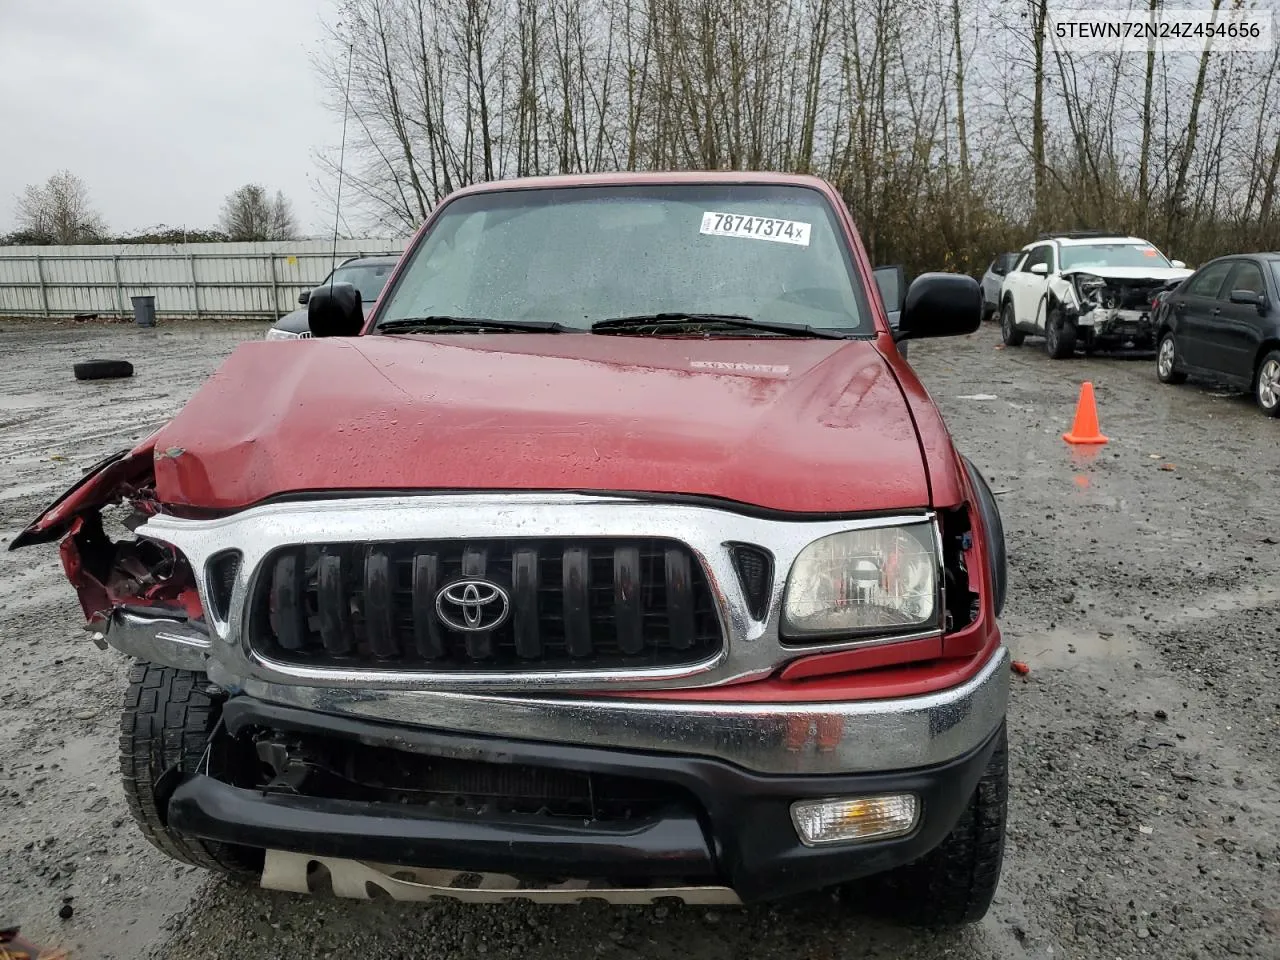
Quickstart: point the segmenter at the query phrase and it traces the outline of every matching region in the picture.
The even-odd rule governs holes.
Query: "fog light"
[[[794,802],[791,809],[793,822],[803,843],[810,846],[829,843],[855,842],[899,836],[909,833],[916,825],[919,807],[917,796],[909,794],[894,794],[871,797],[850,798]]]

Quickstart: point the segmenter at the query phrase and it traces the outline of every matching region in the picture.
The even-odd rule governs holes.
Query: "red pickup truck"
[[[14,540],[13,547],[56,541],[94,639],[136,658],[123,708],[122,775],[129,808],[146,838],[174,858],[286,890],[400,898],[750,902],[859,882],[856,902],[920,924],[969,923],[986,913],[1000,876],[1006,810],[1008,658],[997,624],[1005,587],[1004,540],[996,505],[982,477],[962,455],[894,340],[971,333],[980,325],[982,296],[971,277],[927,273],[910,284],[893,334],[852,219],[832,187],[815,178],[743,172],[528,179],[472,186],[441,203],[408,249],[370,318],[350,285],[323,286],[309,298],[310,341],[244,343],[171,421],[139,445],[102,461]]]

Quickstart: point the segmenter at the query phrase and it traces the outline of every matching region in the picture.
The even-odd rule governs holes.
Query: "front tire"
[[[900,922],[923,927],[950,927],[976,922],[986,914],[994,898],[1001,874],[1007,814],[1008,779],[1007,734],[1003,724],[988,762],[972,798],[953,829],[939,846],[917,861],[870,880],[876,887],[874,898],[882,912]]]
[[[1175,385],[1185,382],[1187,375],[1178,369],[1178,360],[1174,335],[1167,331],[1159,338],[1156,357],[1156,370],[1159,381],[1163,383]]]
[[[1254,383],[1255,400],[1264,414],[1271,417],[1280,417],[1280,350],[1272,350],[1264,356],[1258,368]]]
[[[1021,346],[1025,339],[1025,333],[1017,328],[1016,317],[1012,301],[1006,301],[1001,310],[1001,331],[1003,343],[1007,346],[1014,347]]]
[[[130,668],[128,688],[123,701],[120,753],[121,772],[127,808],[145,838],[160,851],[181,862],[247,881],[260,875],[262,859],[260,851],[179,835],[166,827],[168,797],[163,789],[157,790],[162,774],[176,763],[187,774],[201,768],[209,749],[209,763],[216,763],[217,752],[209,748],[220,717],[220,703],[208,695],[209,682],[203,674],[140,661]]]
[[[1049,356],[1054,359],[1067,359],[1074,356],[1077,336],[1076,327],[1062,316],[1060,311],[1056,311],[1047,317],[1046,328],[1046,350]]]

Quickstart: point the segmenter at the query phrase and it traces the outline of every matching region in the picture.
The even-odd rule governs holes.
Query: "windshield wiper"
[[[590,330],[594,333],[628,332],[650,328],[677,327],[692,328],[718,327],[732,329],[746,329],[791,336],[845,339],[845,335],[836,331],[800,324],[758,321],[748,316],[733,314],[664,312],[609,318],[592,323]]]
[[[451,330],[465,330],[479,332],[487,330],[500,332],[559,333],[567,329],[564,325],[552,321],[518,320],[501,320],[478,317],[464,317],[444,315],[430,315],[421,317],[390,320],[377,325],[376,330],[383,333],[430,332],[441,332]]]

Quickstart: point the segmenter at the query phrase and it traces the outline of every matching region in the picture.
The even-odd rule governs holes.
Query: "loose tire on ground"
[[[869,880],[874,886],[873,901],[877,911],[900,922],[921,927],[954,927],[978,921],[987,913],[999,883],[1003,858],[1008,788],[1007,733],[1002,724],[993,751],[972,798],[953,830],[938,847],[917,861]]]
[[[1185,382],[1187,374],[1177,369],[1177,357],[1175,337],[1171,332],[1167,331],[1159,338],[1156,354],[1156,370],[1158,379],[1163,383],[1176,385]]]
[[[94,359],[74,364],[73,370],[76,380],[91,380],[124,378],[131,377],[135,370],[129,361],[113,359]]]
[[[1254,388],[1255,400],[1264,414],[1271,417],[1280,417],[1280,350],[1272,350],[1264,356],[1259,364],[1254,380]]]
[[[1066,320],[1059,311],[1055,311],[1048,316],[1046,324],[1046,350],[1049,356],[1054,359],[1067,359],[1074,356],[1076,344],[1077,333],[1075,325]]]
[[[1002,341],[1006,346],[1015,347],[1022,345],[1025,339],[1025,333],[1017,328],[1012,301],[1007,301],[1001,309],[1001,327]]]
[[[144,837],[155,847],[178,861],[240,879],[256,879],[261,873],[261,855],[255,850],[178,835],[167,828],[161,807],[168,799],[156,797],[156,785],[162,773],[177,762],[185,772],[198,770],[220,715],[220,704],[207,694],[208,680],[201,674],[139,661],[130,669],[129,684],[123,700],[120,748],[121,773],[127,806]]]

